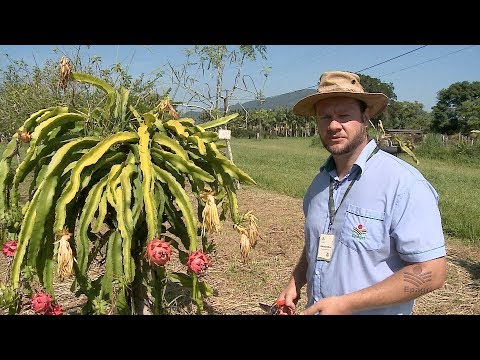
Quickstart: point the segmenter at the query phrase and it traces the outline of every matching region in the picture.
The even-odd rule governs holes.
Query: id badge
[[[334,243],[334,234],[321,234],[319,238],[319,242],[317,256],[317,260],[330,261],[332,256]]]

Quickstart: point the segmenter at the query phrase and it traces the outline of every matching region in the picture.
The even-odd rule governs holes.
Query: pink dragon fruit
[[[12,240],[8,241],[6,241],[3,246],[2,251],[4,255],[9,257],[13,257],[16,251],[17,247],[17,242]]]
[[[166,264],[170,260],[171,254],[171,250],[170,243],[162,239],[156,238],[150,241],[149,241],[146,247],[145,257],[146,257],[151,265],[158,266],[162,266]]]
[[[189,269],[190,270],[196,274],[201,275],[203,275],[211,264],[210,261],[206,255],[206,254],[201,251],[197,251],[190,253],[188,258],[187,265]]]
[[[32,307],[35,313],[40,314],[44,314],[52,311],[52,299],[50,295],[48,294],[49,293],[36,291],[36,293],[32,298]]]
[[[61,305],[59,304],[55,304],[52,309],[45,312],[45,315],[63,315],[63,310]]]

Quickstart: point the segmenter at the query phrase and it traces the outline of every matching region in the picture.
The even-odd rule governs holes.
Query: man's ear
[[[366,127],[368,127],[369,123],[369,117],[367,112],[366,111],[363,115],[363,119],[362,119]]]
[[[367,107],[363,113],[363,121],[366,125],[367,126],[368,126],[370,117],[369,112],[370,109],[368,108]]]

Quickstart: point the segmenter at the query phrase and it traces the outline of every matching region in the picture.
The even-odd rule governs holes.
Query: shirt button
[[[320,273],[317,269],[315,272],[316,275],[319,275]]]

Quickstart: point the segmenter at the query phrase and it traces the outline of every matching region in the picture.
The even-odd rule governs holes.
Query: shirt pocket
[[[384,242],[385,234],[385,213],[380,211],[368,209],[349,204],[346,211],[344,223],[342,228],[340,240],[343,244],[352,249],[359,252],[363,250],[373,251],[381,248]]]

